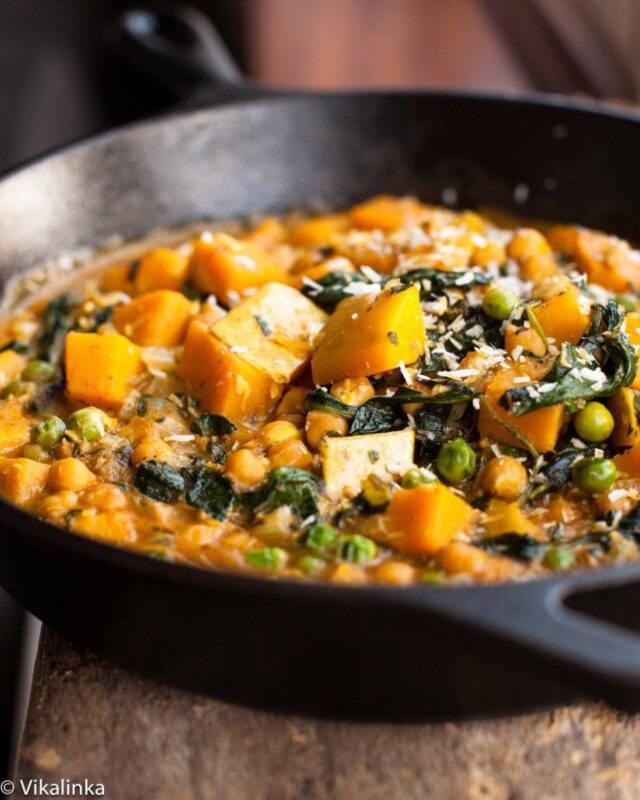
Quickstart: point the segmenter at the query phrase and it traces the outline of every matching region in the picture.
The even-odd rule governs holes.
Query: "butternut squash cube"
[[[14,503],[24,506],[31,502],[45,487],[49,471],[49,465],[25,458],[8,458],[0,461],[0,493]]]
[[[640,443],[633,445],[630,449],[615,457],[613,460],[620,475],[635,478],[640,478]]]
[[[106,334],[70,332],[66,337],[65,352],[65,362],[67,382],[67,393],[70,398],[98,405],[120,405],[129,392],[129,382],[141,368],[140,349],[127,338],[119,334]]]
[[[521,416],[516,416],[499,405],[499,400],[506,391],[513,386],[513,379],[517,373],[509,369],[505,369],[494,376],[487,384],[484,397],[492,412],[481,406],[479,417],[478,427],[480,435],[516,447],[523,447],[522,443],[499,423],[494,417],[494,415],[520,434],[541,454],[555,449],[564,420],[564,411],[562,403],[530,412]]]
[[[132,279],[132,268],[130,263],[120,263],[109,267],[100,275],[100,286],[104,291],[111,292],[122,292],[130,296],[135,295],[135,286]]]
[[[286,282],[286,277],[276,261],[260,244],[250,241],[243,241],[223,233],[218,233],[211,240],[199,239],[195,244],[190,263],[191,278],[198,289],[204,292],[215,294],[225,305],[236,305],[248,290],[254,290],[272,281]]]
[[[2,388],[19,376],[23,369],[26,363],[25,357],[11,349],[0,352],[0,388]]]
[[[337,499],[343,497],[354,497],[360,493],[363,480],[373,475],[387,481],[404,473],[413,465],[415,439],[414,431],[408,428],[402,431],[344,437],[325,437],[320,444],[320,453],[322,461],[325,489],[329,497]]]
[[[208,331],[206,326],[195,320],[189,326],[182,356],[178,366],[178,373],[193,394],[199,398],[202,409],[210,413],[220,414],[237,422],[264,417],[275,407],[283,388],[269,376],[257,369]]]
[[[583,229],[577,232],[574,255],[578,268],[587,274],[589,282],[597,284],[613,292],[624,293],[631,289],[636,290],[640,289],[640,260],[636,251],[632,250],[628,243],[613,236],[591,230]]]
[[[367,230],[379,229],[385,232],[391,232],[412,221],[416,221],[425,215],[425,206],[412,197],[400,197],[380,195],[352,208],[349,214],[349,224],[354,227]]]
[[[430,485],[423,485],[413,489],[398,489],[393,496],[387,512],[387,529],[391,532],[401,534],[397,548],[413,555],[433,556],[458,535],[467,533],[478,513],[461,498],[444,485],[437,483]]]
[[[189,262],[188,256],[182,254],[173,249],[163,247],[155,249],[142,258],[135,272],[134,285],[137,292],[141,294],[150,291],[163,289],[176,291],[180,289],[187,277]]]
[[[589,314],[581,309],[578,299],[577,291],[572,287],[571,289],[556,295],[544,301],[532,309],[534,314],[546,336],[555,340],[556,344],[567,342],[576,345],[583,335],[589,323],[590,318]]]
[[[269,283],[233,309],[210,328],[211,332],[232,350],[240,354],[245,361],[278,383],[286,383],[299,374],[310,359],[313,345],[327,318],[326,314],[296,289],[280,283]]]
[[[513,323],[508,323],[505,335],[505,349],[511,355],[516,347],[522,347],[525,354],[529,353],[537,357],[543,357],[546,353],[546,347],[539,333],[533,327],[519,327]]]
[[[483,521],[483,525],[487,536],[492,537],[505,533],[527,534],[535,538],[541,538],[539,527],[529,520],[517,502],[507,502],[493,498],[489,504]]]
[[[414,285],[400,291],[386,290],[377,295],[368,295],[344,299],[329,318],[319,338],[312,362],[313,381],[318,384],[327,384],[349,377],[364,377],[396,368],[402,364],[413,364],[425,351],[425,332],[422,320],[418,287]]]
[[[622,329],[626,334],[630,342],[635,348],[640,357],[640,313],[632,312],[626,315],[624,319]],[[635,389],[640,389],[640,369],[639,369],[635,379],[630,386]]]
[[[24,445],[29,443],[31,436],[31,424],[25,417],[20,403],[14,396],[0,401],[0,455],[15,455]]]
[[[182,342],[193,310],[192,303],[182,294],[176,291],[162,289],[143,294],[129,303],[119,305],[113,315],[113,323],[119,331],[140,346],[175,347]]]
[[[636,397],[640,397],[632,388],[623,388],[608,400],[608,405],[615,422],[613,431],[610,438],[610,443],[617,447],[628,447],[640,443],[640,426],[635,404]]]
[[[291,230],[289,238],[292,245],[303,247],[312,247],[330,243],[333,237],[346,231],[349,225],[349,217],[345,214],[331,214],[308,219],[298,224]]]

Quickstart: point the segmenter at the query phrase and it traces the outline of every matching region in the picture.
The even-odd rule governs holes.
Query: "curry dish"
[[[76,534],[167,560],[267,576],[362,584],[411,584],[518,579],[638,559],[640,539],[640,378],[636,368],[640,341],[640,252],[614,236],[573,226],[522,227],[473,212],[456,212],[412,199],[383,196],[331,215],[267,217],[247,225],[212,226],[163,246],[148,245],[139,257],[116,258],[4,318],[0,326],[0,491],[5,499]]]

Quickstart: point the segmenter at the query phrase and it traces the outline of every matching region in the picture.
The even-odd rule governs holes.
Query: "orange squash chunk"
[[[581,230],[577,233],[574,256],[579,269],[587,274],[589,282],[597,284],[613,292],[624,293],[632,289],[636,290],[640,289],[640,261],[632,256],[633,252],[627,242],[596,231],[586,230]]]
[[[349,377],[364,377],[396,368],[402,364],[412,364],[425,351],[425,334],[421,313],[418,287],[413,285],[398,292],[388,289],[375,296],[371,295],[349,298],[342,300],[331,316],[320,335],[312,362],[313,381],[318,384],[327,384]]]
[[[576,345],[585,332],[590,320],[589,314],[582,310],[579,303],[576,290],[571,289],[549,298],[533,308],[533,312],[546,336],[554,339],[557,344],[567,342]]]
[[[134,285],[136,290],[139,294],[155,290],[164,289],[177,291],[186,280],[189,260],[187,256],[179,253],[175,249],[165,248],[157,248],[146,255],[141,259],[135,272]]]
[[[289,238],[291,243],[296,246],[312,247],[327,244],[331,241],[333,237],[345,231],[349,224],[349,217],[345,214],[331,214],[310,219],[302,222],[297,225],[291,230]]]
[[[638,354],[640,357],[640,313],[632,312],[626,315],[624,319],[622,329],[626,334],[631,344],[635,347]],[[630,386],[635,389],[640,389],[640,369],[639,369],[635,379]]]
[[[562,403],[530,412],[519,417],[509,412],[499,405],[499,400],[506,391],[513,386],[513,379],[517,373],[509,369],[505,369],[494,376],[486,386],[484,397],[494,415],[481,406],[478,425],[480,435],[516,447],[523,447],[522,443],[499,423],[493,415],[497,416],[526,439],[538,452],[543,453],[554,450],[564,421],[564,412]]]
[[[623,388],[610,398],[607,405],[615,421],[614,428],[610,438],[610,443],[617,447],[628,447],[640,443],[640,427],[636,413],[634,399],[635,392],[630,388]]]
[[[0,455],[14,455],[26,444],[31,440],[31,424],[24,416],[21,404],[16,398],[10,397],[5,400],[0,401]]]
[[[501,500],[493,499],[487,509],[483,524],[487,536],[491,537],[506,533],[513,533],[526,534],[536,538],[541,538],[540,530],[524,513],[517,502],[506,502]]]
[[[100,286],[104,291],[113,292],[123,292],[130,296],[135,295],[135,286],[132,279],[132,268],[130,263],[119,263],[108,268],[100,275]]]
[[[283,388],[268,376],[251,365],[208,331],[205,325],[198,321],[193,321],[189,326],[183,352],[178,368],[179,374],[193,393],[199,398],[202,409],[207,412],[223,415],[237,422],[266,416],[275,406]]]
[[[0,353],[0,387],[4,387],[20,375],[26,363],[26,358],[10,348]]]
[[[397,547],[410,554],[430,556],[434,555],[457,535],[467,532],[477,513],[470,505],[444,485],[435,483],[431,485],[423,485],[413,489],[397,489],[387,510],[387,528],[390,532],[401,534]]]
[[[354,227],[368,230],[379,229],[385,232],[391,232],[412,221],[417,220],[425,214],[425,207],[414,198],[410,197],[400,197],[380,195],[352,208],[349,214],[349,224]]]
[[[192,315],[192,303],[181,293],[170,290],[158,290],[146,293],[129,303],[119,305],[114,312],[113,319],[114,324],[119,331],[137,344],[143,346],[174,347],[180,344],[184,337],[188,323]]]
[[[525,354],[530,353],[535,356],[540,357],[545,355],[546,351],[546,347],[542,339],[536,330],[533,328],[518,327],[515,323],[509,323],[505,333],[505,349],[511,355],[516,347],[521,346]]]
[[[25,458],[9,458],[0,461],[0,493],[16,504],[25,505],[37,496],[45,487],[49,471],[49,465]]]
[[[120,405],[129,392],[128,382],[139,371],[141,364],[139,348],[126,337],[119,334],[104,334],[71,332],[67,334],[65,348],[65,362],[67,382],[67,393],[70,398],[98,405]]]
[[[272,281],[286,282],[286,276],[272,256],[260,244],[250,241],[243,241],[226,234],[219,233],[210,240],[199,239],[195,244],[190,263],[190,271],[193,282],[200,291],[214,294],[226,305],[235,305],[248,290],[254,290]]]
[[[640,444],[636,444],[627,451],[613,458],[613,460],[619,473],[626,476],[634,478],[640,478]]]

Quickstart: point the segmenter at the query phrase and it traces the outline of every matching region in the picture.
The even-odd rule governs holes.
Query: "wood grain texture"
[[[636,800],[640,793],[640,718],[621,717],[598,705],[575,707],[501,720],[425,725],[367,725],[296,718],[253,711],[163,687],[116,668],[74,646],[59,635],[46,629],[41,644],[19,769],[21,779],[102,781],[112,800],[314,800],[425,800]]]

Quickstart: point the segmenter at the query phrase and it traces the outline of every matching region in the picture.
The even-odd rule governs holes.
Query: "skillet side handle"
[[[106,31],[107,40],[131,69],[137,70],[163,88],[170,90],[182,105],[195,106],[224,103],[268,93],[248,83],[235,63],[219,33],[205,14],[187,5],[131,7],[116,18]]]
[[[448,599],[446,589],[429,589],[421,598],[420,604],[445,616],[482,630],[520,651],[521,655],[532,654],[532,664],[541,665],[560,680],[571,685],[595,699],[603,700],[619,710],[630,713],[640,711],[640,622],[636,610],[640,604],[640,569],[636,565],[628,568],[620,567],[614,576],[601,576],[596,572],[556,581],[543,581],[524,584],[507,584],[489,588],[484,601],[476,594],[452,593]]]

